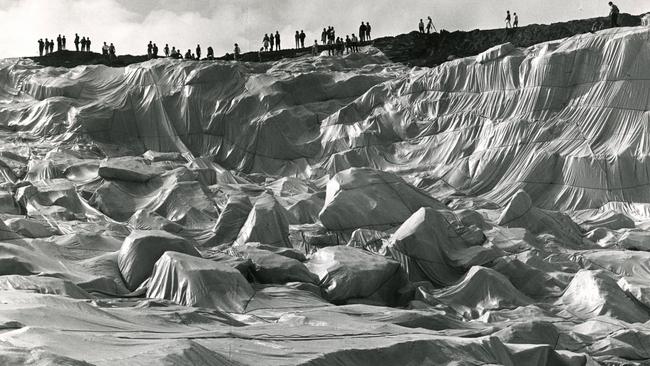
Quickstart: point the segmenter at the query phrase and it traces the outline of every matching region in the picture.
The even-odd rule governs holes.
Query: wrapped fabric
[[[134,290],[151,275],[154,265],[163,253],[170,251],[185,253],[193,256],[200,257],[199,253],[191,243],[185,239],[174,235],[164,231],[154,230],[140,231],[142,230],[134,230],[124,241],[118,255],[118,263],[121,274],[128,288],[132,291]]]
[[[237,269],[221,263],[177,252],[164,252],[153,267],[153,274],[148,286],[147,297],[152,298],[167,299],[182,305],[211,308],[231,312],[243,312],[255,292],[251,286]]]
[[[501,255],[500,251],[494,248],[482,246],[480,241],[476,241],[476,232],[456,221],[454,216],[447,211],[438,211],[431,208],[422,208],[416,212],[391,236],[389,248],[391,255],[401,262],[411,281],[429,281],[437,285],[447,286],[453,284],[462,277],[464,273],[473,266],[486,264]]]
[[[382,171],[366,168],[351,168],[335,175],[327,184],[327,193],[324,206],[319,215],[320,219],[324,226],[331,230],[342,231],[365,227],[370,228],[380,228],[400,225],[412,214],[422,207],[429,207],[437,209],[445,208],[443,204],[416,188],[410,185],[396,175]]]
[[[351,299],[365,299],[370,298],[384,304],[396,304],[399,299],[398,290],[407,283],[404,274],[401,270],[399,262],[356,248],[345,246],[333,246],[318,250],[309,260],[306,265],[313,273],[317,274],[327,299],[335,303],[343,303]]]
[[[259,242],[266,244],[277,246],[291,247],[289,239],[289,214],[272,195],[265,194],[258,198],[248,216],[235,241],[235,245],[242,245],[249,242]]]

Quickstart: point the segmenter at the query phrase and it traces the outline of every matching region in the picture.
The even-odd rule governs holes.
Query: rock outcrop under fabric
[[[130,290],[134,290],[151,275],[155,264],[163,254],[168,251],[178,252],[200,257],[200,254],[190,242],[183,238],[163,231],[153,230],[140,231],[136,230],[131,233],[124,241],[118,255],[118,263],[121,274],[127,286]]]

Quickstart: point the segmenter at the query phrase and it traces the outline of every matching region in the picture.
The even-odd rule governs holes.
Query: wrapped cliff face
[[[29,60],[0,60],[0,327],[0,363],[200,365],[351,365],[489,364],[542,365],[640,364],[650,356],[643,346],[649,339],[650,240],[650,143],[650,29],[639,26],[582,34],[521,49],[508,42],[434,68],[412,68],[397,64],[373,47],[344,57],[307,56],[267,63],[157,60],[115,68],[98,65],[67,68],[42,67]]]

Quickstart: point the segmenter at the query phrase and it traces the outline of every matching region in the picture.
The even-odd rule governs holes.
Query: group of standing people
[[[511,16],[510,12],[511,11],[507,10],[505,21],[506,25],[506,29],[514,29],[518,28],[519,23],[519,19],[517,14],[516,12]]]
[[[303,30],[302,29],[299,33],[296,29],[295,36],[295,47],[296,49],[300,48],[304,48],[306,46],[304,46],[306,35]]]
[[[364,24],[362,21],[361,24],[359,28],[359,38],[361,42],[366,42],[371,40],[371,26],[368,21]]]
[[[91,42],[90,37],[82,37],[80,38],[78,34],[75,34],[74,42],[76,51],[86,52],[90,52]],[[38,40],[39,56],[41,56],[55,52],[54,51],[54,39],[48,40],[46,37],[45,40],[41,39]],[[67,50],[66,46],[67,42],[66,36],[59,34],[56,38],[57,51]]]
[[[194,54],[189,48],[183,56],[182,51],[174,46],[170,49],[169,45],[165,43],[165,47],[163,48],[164,56],[169,57],[176,59],[201,60],[202,50],[200,44],[197,44]],[[156,43],[150,41],[147,46],[147,55],[148,59],[159,58],[159,48]],[[214,59],[214,51],[212,47],[208,47],[207,52],[206,59]]]
[[[104,41],[102,48],[102,56],[107,57],[112,61],[116,59],[116,50],[114,45],[112,42],[109,46],[106,41],[105,43]]]
[[[80,38],[78,34],[75,34],[75,37],[74,42],[76,51],[86,52],[90,52],[91,42],[92,44],[90,37],[85,37],[85,36]],[[63,47],[65,50],[65,36],[63,36]]]
[[[343,38],[339,37],[335,40],[334,47],[329,49],[329,55],[341,55],[345,53],[350,53],[359,52],[359,40],[355,34],[352,34],[352,36],[346,35],[345,41]]]
[[[53,40],[49,40],[46,38],[45,40],[41,39],[38,40],[39,56],[42,56],[54,52],[54,42]]]
[[[438,32],[433,24],[432,18],[429,16],[427,17],[428,21],[426,27],[426,34],[430,34],[433,29],[434,32]],[[422,35],[423,34],[425,33],[425,25],[423,19],[420,19],[419,26],[419,31]]]
[[[266,34],[263,38],[263,47],[264,51],[272,51],[277,50],[277,51],[281,50],[281,38],[279,32],[280,31],[276,31],[274,35],[272,31],[270,34]],[[237,43],[236,46],[238,47]]]

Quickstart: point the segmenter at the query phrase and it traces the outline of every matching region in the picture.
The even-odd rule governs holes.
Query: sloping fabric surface
[[[494,39],[505,36],[511,41],[469,58],[453,60],[431,69],[395,64],[371,45],[344,56],[312,55],[261,63],[156,59],[127,66],[42,67],[30,58],[0,61],[0,364],[127,365],[612,365],[645,364],[650,357],[650,296],[650,158],[650,27],[618,27],[521,48],[512,45],[531,35],[526,31],[481,30]],[[413,43],[451,39],[444,33],[430,36],[416,34],[400,36],[389,53],[411,52]]]

